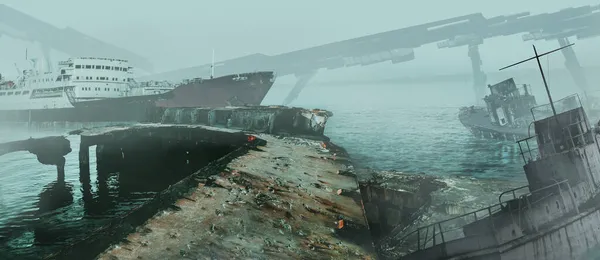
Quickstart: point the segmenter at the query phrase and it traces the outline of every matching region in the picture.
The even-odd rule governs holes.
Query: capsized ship
[[[484,98],[487,107],[478,107],[474,106],[461,108],[459,114],[459,121],[476,136],[484,138],[498,139],[515,141],[528,136],[529,126],[533,120],[530,109],[536,105],[536,99],[531,93],[531,87],[525,84],[518,88],[513,78],[510,78],[494,85],[488,85],[491,93]]]

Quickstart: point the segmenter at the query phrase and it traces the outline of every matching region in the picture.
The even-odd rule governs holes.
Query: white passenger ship
[[[126,60],[106,58],[80,57],[60,62],[57,70],[49,72],[40,72],[36,67],[36,61],[32,60],[33,68],[24,70],[16,82],[10,81],[0,78],[0,111],[29,110],[47,109],[72,108],[72,101],[82,102],[82,101],[133,96],[159,94],[172,90],[175,86],[162,82],[148,82],[140,84],[136,83],[133,78],[133,69]]]

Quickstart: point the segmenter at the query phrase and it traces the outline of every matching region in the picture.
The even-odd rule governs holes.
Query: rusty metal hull
[[[488,113],[484,107],[476,107],[471,110],[467,109],[463,109],[459,115],[459,120],[471,133],[477,137],[489,139],[494,139],[512,141],[516,141],[528,137],[528,127],[523,127],[513,128],[507,127],[503,127],[492,124],[489,119]]]

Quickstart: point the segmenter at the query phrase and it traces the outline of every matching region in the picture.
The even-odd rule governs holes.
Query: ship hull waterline
[[[36,109],[32,110],[0,110],[0,122],[128,122],[140,122],[146,120],[149,116],[162,108],[177,107],[213,107],[236,106],[249,106],[260,105],[262,101],[274,83],[274,72],[257,72],[232,75],[182,85],[169,92],[155,95],[138,96],[87,101],[71,102],[74,107],[64,108]]]
[[[463,126],[469,130],[474,136],[480,138],[514,142],[529,137],[529,129],[526,127],[511,128],[494,125],[489,121],[489,115],[484,107],[477,107],[471,112],[459,115],[459,120]]]

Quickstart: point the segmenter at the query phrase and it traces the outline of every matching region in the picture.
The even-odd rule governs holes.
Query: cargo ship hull
[[[256,72],[252,73],[247,73],[230,75],[206,80],[198,80],[179,86],[172,92],[172,96],[165,99],[161,99],[156,102],[157,106],[162,107],[213,107],[251,105],[260,105],[260,104],[274,83],[275,77],[274,72]]]
[[[223,76],[213,79],[197,80],[181,85],[166,93],[154,95],[134,96],[118,98],[111,98],[89,101],[83,101],[69,100],[73,106],[68,108],[59,108],[24,110],[6,110],[0,111],[0,122],[123,122],[140,122],[145,120],[161,109],[172,107],[211,107],[260,105],[262,101],[274,83],[275,77],[273,72],[255,72]]]

